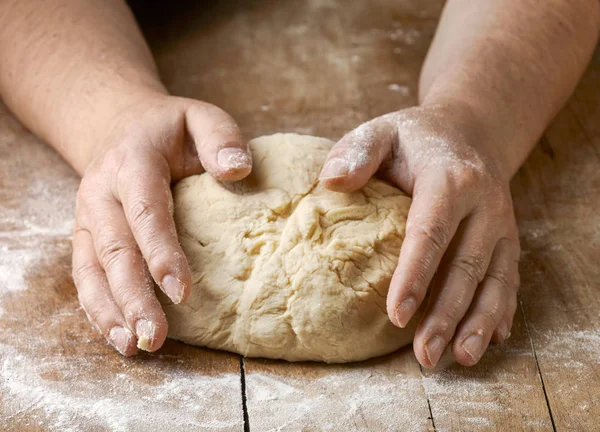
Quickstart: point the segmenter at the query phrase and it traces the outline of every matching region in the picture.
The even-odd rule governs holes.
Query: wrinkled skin
[[[472,365],[478,362],[491,340],[501,342],[509,336],[514,314],[517,306],[519,243],[508,183],[510,174],[504,171],[493,155],[494,142],[476,128],[477,121],[468,111],[440,106],[413,108],[379,117],[349,133],[332,150],[321,176],[327,187],[333,190],[350,191],[362,187],[371,175],[378,172],[414,198],[408,217],[405,239],[387,299],[389,317],[394,324],[401,327],[406,325],[430,292],[414,341],[414,351],[420,363],[427,367],[434,367],[449,344],[457,361],[464,365]],[[362,155],[363,162],[352,160],[352,155]]]
[[[73,274],[80,301],[90,320],[116,349],[124,355],[134,355],[138,347],[155,352],[163,343],[167,334],[167,322],[153,288],[153,280],[174,303],[182,303],[190,292],[191,278],[189,266],[178,241],[172,214],[173,208],[170,184],[187,176],[208,171],[219,180],[232,181],[245,177],[251,171],[251,156],[234,120],[219,108],[202,102],[167,96],[155,96],[129,109],[97,149],[83,177],[77,197],[76,225],[73,243]]]
[[[388,296],[388,312],[394,325],[405,326],[429,293],[426,309],[415,338],[414,347],[418,359],[425,366],[434,366],[449,343],[458,362],[467,365],[477,363],[491,339],[502,341],[508,337],[517,303],[519,245],[507,178],[484,145],[485,140],[472,125],[477,123],[464,113],[436,106],[413,108],[377,118],[349,133],[332,149],[321,177],[326,187],[339,191],[357,190],[374,174],[383,176],[413,196],[405,241]],[[175,304],[185,301],[191,285],[189,266],[178,242],[172,215],[170,183],[206,170],[220,180],[231,181],[245,177],[251,171],[251,160],[235,122],[219,108],[199,102],[166,96],[158,97],[132,108],[107,136],[105,145],[99,146],[83,178],[78,196],[74,252],[74,276],[82,305],[90,319],[117,349],[125,355],[136,354],[138,346],[154,352],[166,339],[167,324],[159,302],[154,293],[153,280]],[[223,155],[220,164],[218,154],[224,147],[226,156],[237,149],[242,152],[228,169]],[[361,155],[366,164],[351,160],[353,155]]]
[[[392,323],[403,327],[423,301],[428,303],[414,341],[415,354],[423,366],[434,367],[447,344],[461,364],[476,364],[490,340],[502,341],[509,335],[516,304],[519,248],[508,184],[509,177],[514,174],[558,110],[564,105],[588,63],[600,34],[600,4],[596,2],[509,0],[504,2],[448,0],[420,75],[419,102],[421,106],[382,116],[344,137],[333,150],[321,176],[326,186],[334,190],[355,190],[377,172],[413,196],[406,237],[389,291],[388,310]],[[0,18],[0,93],[4,102],[32,132],[54,147],[83,177],[78,196],[73,250],[73,274],[81,303],[91,320],[121,354],[134,355],[139,347],[152,352],[162,346],[168,327],[153,288],[153,280],[175,304],[184,301],[190,290],[190,270],[177,241],[171,211],[170,183],[205,170],[222,181],[239,180],[251,171],[251,160],[235,122],[223,111],[206,103],[169,96],[148,47],[126,2],[119,0],[90,1],[70,0],[5,0]]]

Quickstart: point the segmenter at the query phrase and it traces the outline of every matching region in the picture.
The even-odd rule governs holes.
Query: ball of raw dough
[[[318,182],[318,176],[332,143],[327,139],[291,134],[279,134],[258,138],[250,142],[254,165],[252,174],[245,180],[229,184],[216,181],[208,174],[186,178],[174,188],[175,216],[179,238],[192,269],[193,285],[189,299],[183,305],[165,305],[170,337],[192,344],[231,351],[247,356],[302,361],[348,362],[361,360],[391,352],[409,343],[414,335],[414,326],[401,330],[391,324],[386,313],[386,296],[404,235],[406,218],[411,200],[398,189],[385,182],[373,179],[359,192],[345,194],[328,191]]]

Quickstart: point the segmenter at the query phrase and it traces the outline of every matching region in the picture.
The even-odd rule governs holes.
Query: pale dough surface
[[[347,194],[328,191],[318,181],[319,172],[333,143],[327,139],[291,134],[277,134],[258,138],[250,142],[254,165],[252,174],[245,180],[230,184],[219,183],[206,173],[184,179],[174,188],[175,216],[179,238],[192,269],[193,285],[191,295],[183,305],[165,305],[170,337],[192,344],[236,352],[245,356],[274,358],[292,361],[312,360],[330,362],[357,361],[388,353],[410,343],[414,333],[414,327],[399,329],[391,324],[386,313],[386,294],[403,239],[410,199],[398,189],[380,180],[372,180],[359,192]]]

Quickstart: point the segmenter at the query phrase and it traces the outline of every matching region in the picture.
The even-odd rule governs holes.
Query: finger
[[[511,331],[515,314],[518,306],[518,302],[517,293],[513,296],[509,296],[507,300],[507,304],[506,311],[502,319],[494,332],[492,336],[492,343],[502,343],[509,339],[511,335]]]
[[[491,267],[488,271],[489,275],[509,287],[507,295],[507,307],[504,315],[500,323],[494,332],[492,338],[492,342],[501,343],[510,338],[514,318],[518,305],[518,292],[520,284],[519,264],[520,254],[520,247],[517,240],[501,239],[498,246],[507,250],[505,253],[510,257],[505,262],[508,266],[504,272]],[[514,239],[518,238],[515,234]]]
[[[362,125],[345,135],[332,149],[329,153],[321,173],[320,178],[326,188],[336,191],[355,191],[364,186],[371,177],[379,168],[382,162],[391,152],[392,147],[397,140],[397,133],[394,124],[383,116]]]
[[[97,259],[91,235],[86,229],[76,228],[73,238],[73,277],[81,305],[91,323],[104,335],[108,342],[123,355],[128,356],[137,354],[136,339],[133,333],[129,328],[122,314],[111,293],[106,276]]]
[[[446,347],[453,337],[457,327],[469,309],[478,286],[483,279],[488,268],[498,237],[492,228],[493,224],[485,214],[477,214],[467,218],[463,221],[444,258],[433,283],[429,302],[415,336],[414,349],[421,364],[426,367],[435,367]]]
[[[419,182],[415,184],[413,201],[407,218],[406,233],[400,253],[398,264],[391,281],[387,299],[387,309],[389,317],[393,324],[400,327],[405,327],[416,312],[425,297],[427,290],[435,272],[465,212],[460,202],[447,199],[454,194],[449,185],[434,178]]]
[[[490,266],[486,275],[479,287],[478,292],[472,303],[471,307],[457,331],[453,346],[453,353],[459,363],[466,366],[470,366],[477,363],[487,348],[494,332],[509,312],[515,313],[512,305],[516,305],[517,281],[518,268],[514,265],[514,261],[511,244],[508,239],[503,239],[497,243]]]
[[[103,208],[106,213],[96,215],[91,231],[97,256],[100,263],[106,274],[112,294],[124,317],[129,327],[134,330],[138,340],[138,348],[148,351],[155,351],[163,344],[167,334],[167,321],[155,294],[152,280],[145,265],[143,258],[136,244],[120,204],[116,200],[112,199],[93,206],[92,208]]]
[[[219,180],[230,181],[240,180],[250,173],[252,166],[252,159],[246,142],[243,138],[238,126],[232,117],[216,106],[199,102],[190,104],[186,111],[185,117],[188,130],[196,146],[198,155],[205,170]]]
[[[149,270],[154,280],[164,293],[176,304],[180,304],[188,296],[191,285],[191,274],[187,260],[179,243],[173,218],[173,202],[169,182],[169,165],[159,153],[148,153],[135,160],[131,160],[129,170],[120,172],[127,176],[127,181],[118,181],[116,194],[122,203],[127,221],[137,244],[147,264]]]

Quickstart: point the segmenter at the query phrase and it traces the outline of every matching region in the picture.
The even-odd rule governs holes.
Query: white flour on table
[[[94,358],[53,356],[46,358],[32,357],[19,353],[7,345],[0,345],[0,392],[8,397],[5,405],[4,421],[23,428],[41,426],[51,431],[108,430],[118,432],[156,430],[220,430],[241,429],[243,423],[241,403],[240,376],[234,373],[211,376],[203,375],[203,371],[182,370],[160,361],[161,356],[157,356],[152,365],[141,365],[136,368],[151,368],[154,379],[149,382],[139,379],[129,360],[123,359],[120,366],[122,371],[109,380],[93,379],[90,369],[101,369],[106,362],[101,356]],[[45,373],[61,375],[51,379],[44,378]],[[240,413],[239,418],[229,414],[229,409]],[[221,406],[229,408],[214,409]]]

